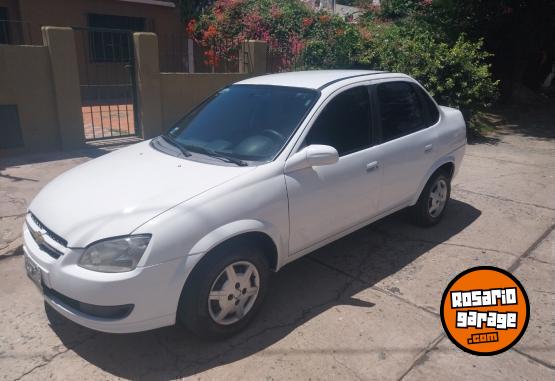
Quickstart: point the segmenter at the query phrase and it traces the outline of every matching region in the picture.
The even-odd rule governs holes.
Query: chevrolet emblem
[[[39,246],[40,246],[44,245],[45,241],[43,236],[44,234],[44,233],[40,231],[36,231],[29,227],[29,230],[33,238],[37,244]]]

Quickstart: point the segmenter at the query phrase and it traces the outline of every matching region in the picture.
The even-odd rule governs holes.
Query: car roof
[[[303,71],[289,72],[252,77],[238,82],[235,84],[262,85],[286,86],[293,87],[299,87],[320,90],[332,84],[346,79],[386,73],[382,71],[368,70],[314,70],[310,71]]]

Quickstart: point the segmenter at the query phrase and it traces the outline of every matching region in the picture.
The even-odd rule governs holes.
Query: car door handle
[[[378,168],[379,166],[379,165],[378,161],[374,161],[372,162],[367,164],[366,167],[366,171],[369,172],[370,172]]]
[[[433,144],[430,144],[426,145],[424,150],[425,152],[426,153],[431,152],[433,148]]]

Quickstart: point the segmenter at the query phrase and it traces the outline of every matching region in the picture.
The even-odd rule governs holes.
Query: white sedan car
[[[440,222],[450,195],[450,183],[461,164],[466,142],[465,121],[458,110],[437,105],[420,84],[405,74],[370,71],[308,71],[261,76],[240,81],[217,92],[176,123],[166,134],[97,158],[68,171],[49,183],[31,203],[23,230],[26,272],[40,288],[47,303],[70,320],[95,330],[120,333],[142,331],[182,322],[198,335],[218,337],[230,335],[245,327],[259,308],[269,286],[270,273],[320,247],[396,211],[409,207],[415,221],[425,226]]]

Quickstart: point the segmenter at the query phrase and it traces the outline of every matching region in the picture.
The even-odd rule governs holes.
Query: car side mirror
[[[310,167],[328,165],[336,163],[340,158],[336,149],[330,146],[324,145],[311,145],[306,147],[293,155],[285,162],[285,172],[287,173]]]

